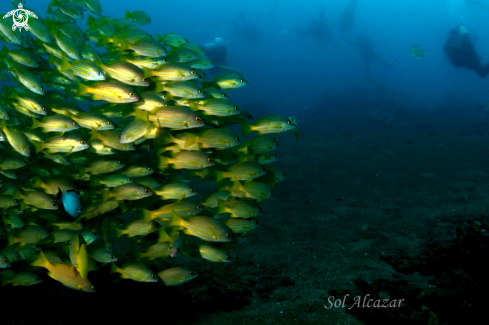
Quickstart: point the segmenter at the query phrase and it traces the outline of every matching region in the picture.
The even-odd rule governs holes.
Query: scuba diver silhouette
[[[444,50],[450,61],[455,68],[463,67],[469,70],[474,70],[480,77],[485,78],[489,73],[489,64],[483,66],[479,57],[475,49],[472,37],[465,26],[461,24],[455,28],[451,29],[449,33],[449,38],[445,41]]]
[[[474,4],[487,11],[489,11],[489,5],[488,3],[484,3],[479,0],[465,0],[465,3],[470,4]]]
[[[241,37],[245,39],[254,43],[260,43],[262,40],[262,33],[259,27],[255,25],[250,24],[246,18],[243,11],[241,11],[238,19],[233,20],[233,24],[235,32]]]
[[[213,42],[210,42],[203,45],[203,49],[206,56],[212,60],[215,65],[227,65],[227,63],[229,56],[228,48],[220,37],[216,37]]]
[[[357,4],[357,0],[350,0],[350,2],[348,6],[343,11],[339,21],[338,22],[338,26],[341,32],[345,33],[350,31],[353,25],[355,18],[355,13]]]
[[[372,62],[376,61],[382,65],[388,71],[391,67],[386,61],[377,54],[374,49],[371,40],[367,36],[363,35],[359,35],[356,40],[353,44],[358,50],[362,59],[364,64],[365,72],[367,79],[370,79],[370,67]]]
[[[321,6],[318,18],[310,17],[311,25],[304,31],[300,30],[296,25],[293,29],[296,30],[299,35],[304,38],[311,36],[313,38],[318,41],[324,42],[325,41],[331,41],[331,36],[330,31],[327,25],[324,21],[325,7]]]

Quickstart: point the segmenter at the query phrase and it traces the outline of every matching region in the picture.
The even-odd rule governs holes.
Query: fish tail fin
[[[117,273],[118,273],[120,269],[119,269],[115,263],[112,263],[110,273],[108,274]]]
[[[144,67],[142,68],[143,72],[143,78],[145,79],[152,76],[153,75],[153,71],[151,69]]]
[[[233,183],[230,190],[232,191],[230,192],[234,192],[241,191],[242,186],[240,182],[238,181],[234,182]]]
[[[156,82],[154,93],[158,93],[163,92],[165,88],[164,85],[160,82]],[[170,100],[169,95],[170,94],[166,94],[166,97],[165,98],[167,101]]]
[[[102,201],[103,203],[109,200],[110,198],[110,193],[108,189],[104,189],[103,191],[102,189]]]
[[[4,45],[2,51],[0,52],[0,56],[1,58],[5,58],[9,53],[9,51],[7,47],[5,46],[7,45]]]
[[[81,96],[88,93],[88,86],[85,85],[80,82],[77,82],[76,85],[76,96]]]
[[[5,131],[6,127],[6,121],[5,119],[1,119],[0,122],[0,129],[4,131]]]
[[[226,175],[224,171],[217,171],[215,172],[216,176],[216,182],[219,182],[225,178],[226,178]]]
[[[199,137],[200,136],[191,133],[187,133],[186,136],[185,148],[186,147],[188,147],[196,143],[198,143]]]
[[[124,234],[123,230],[117,227],[115,228],[116,238],[118,238],[124,235]]]
[[[33,129],[41,127],[41,125],[39,121],[38,121],[34,118],[32,118],[32,124],[31,128]]]
[[[51,264],[45,255],[42,251],[43,250],[39,250],[39,253],[36,259],[30,264],[31,266],[46,267],[50,265]]]
[[[252,125],[247,123],[241,123],[242,129],[242,135],[245,136],[254,130],[252,130]]]
[[[151,222],[153,218],[152,219],[152,215],[151,211],[144,209],[142,209],[142,213],[143,215],[142,219],[144,223],[146,223]]]
[[[146,122],[148,120],[149,113],[150,112],[139,109],[135,109],[135,119]]]
[[[161,169],[165,170],[164,169],[168,168],[170,158],[163,156],[159,156],[159,159],[158,168]]]
[[[42,188],[43,181],[42,180],[40,177],[41,176],[36,176],[32,178],[30,182],[32,187]]]
[[[72,67],[70,63],[66,58],[64,55],[61,60],[61,65],[59,69],[59,72],[63,72],[70,69]]]
[[[165,230],[163,227],[159,229],[158,236],[158,243],[165,242],[173,242],[173,239],[168,234]]]
[[[43,150],[44,148],[43,143],[41,142],[33,141],[32,144],[34,147],[36,151],[36,154]]]
[[[90,140],[101,140],[101,136],[100,132],[96,130],[93,128],[91,128],[91,136]]]
[[[97,25],[96,20],[93,16],[89,15],[88,14],[87,21],[87,25],[89,26],[88,30],[93,30],[97,29]]]
[[[227,208],[224,203],[224,200],[218,199],[217,200],[218,206],[216,212],[216,214],[222,214],[227,213],[227,209],[225,208]]]
[[[189,108],[193,110],[194,111],[198,111],[199,109],[199,104],[198,104],[194,102],[190,102],[189,104]]]
[[[126,12],[125,19],[131,19],[133,16],[127,9]]]
[[[92,176],[90,182],[90,186],[92,187],[96,187],[101,185],[102,183],[100,179],[96,177]]]
[[[8,246],[15,245],[13,244],[17,243],[17,238],[10,234],[8,236]]]
[[[183,221],[184,221],[173,209],[172,212],[171,217],[168,224],[170,226],[181,226]]]

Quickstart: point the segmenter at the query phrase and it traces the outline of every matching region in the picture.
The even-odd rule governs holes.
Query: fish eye
[[[86,141],[82,140],[81,139],[80,144],[85,145],[86,143]]]
[[[195,189],[191,188],[188,190],[193,193],[195,191],[193,190]]]
[[[6,258],[4,258],[3,261],[5,263],[9,260]]]
[[[262,167],[262,171],[265,172],[266,170],[266,169],[263,165]]]
[[[200,206],[199,204],[196,208],[196,209],[201,210],[202,208],[201,204]]]
[[[153,170],[149,167],[146,169],[149,171]]]
[[[73,125],[76,126],[77,124],[77,122],[75,121],[73,121]]]
[[[234,106],[235,111],[236,110],[239,110],[237,106]]]
[[[46,111],[46,108],[44,107],[41,109],[44,111]]]
[[[242,82],[246,81],[244,79],[240,79],[241,83]]]
[[[236,137],[235,140],[239,142],[240,141],[239,137]]]
[[[274,157],[278,157],[277,153],[274,153],[273,155]]]
[[[135,95],[135,93],[131,92],[129,94],[130,97],[134,97]]]
[[[278,141],[274,141],[274,145],[277,146],[278,146]]]
[[[113,259],[116,257],[112,255],[111,254],[110,258]]]
[[[93,285],[90,287],[93,291],[94,290],[94,286]]]
[[[51,204],[54,206],[56,206],[56,203],[54,202]],[[47,233],[47,231],[44,232]]]
[[[195,76],[196,72],[197,71],[192,70],[191,73],[192,74],[194,74]]]
[[[227,255],[226,254],[225,259],[229,259],[229,255]]]
[[[201,120],[201,118],[199,117],[195,117],[195,121],[200,122]]]
[[[132,180],[128,177],[127,180],[130,181]]]
[[[193,271],[189,271],[189,275],[193,275],[196,273]]]
[[[152,278],[156,278],[156,275],[152,274],[151,276]]]
[[[223,93],[222,96],[223,98],[227,98],[227,95]]]
[[[213,162],[213,159],[211,158],[206,159],[209,161],[207,162]]]
[[[100,76],[102,75],[102,72],[100,72],[96,73]]]
[[[224,235],[228,238],[232,237],[231,236],[231,234],[229,232]]]
[[[201,94],[204,92],[201,90],[197,91]]]
[[[287,121],[288,126],[289,125],[292,125],[292,122],[291,121]]]
[[[112,125],[112,122],[110,121],[107,122],[108,125]]]
[[[136,145],[133,141],[132,146],[136,146]]]
[[[44,91],[44,88],[42,87],[39,89],[42,91]]]
[[[121,161],[118,161],[118,164],[121,164]]]
[[[145,191],[144,189],[145,193],[149,193],[149,189],[145,189]]]

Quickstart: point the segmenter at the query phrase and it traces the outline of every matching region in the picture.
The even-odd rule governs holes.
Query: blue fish
[[[66,212],[67,213],[71,216],[75,218],[79,216],[82,212],[82,209],[78,193],[74,190],[62,190],[58,187],[59,193],[58,191],[57,197],[61,204],[60,204]]]

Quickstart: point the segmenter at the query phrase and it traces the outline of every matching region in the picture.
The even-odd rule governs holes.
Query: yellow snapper
[[[259,134],[281,133],[292,129],[296,127],[296,126],[293,122],[286,118],[278,115],[274,115],[266,117],[256,120],[253,124],[242,123],[243,135],[246,135],[253,131],[255,131]]]
[[[142,219],[138,219],[128,224],[126,228],[125,229],[117,228],[115,229],[116,233],[116,238],[118,238],[124,235],[127,235],[128,237],[141,236],[145,236],[157,230],[156,225],[152,222],[146,222]]]
[[[74,267],[64,264],[53,264],[47,259],[42,250],[40,250],[37,259],[30,264],[33,266],[43,267],[49,270],[48,275],[55,280],[60,282],[64,285],[69,288],[86,292],[95,292],[94,287],[88,279],[83,279],[80,275],[78,271]]]
[[[6,139],[15,151],[26,157],[30,157],[32,150],[29,142],[25,135],[21,131],[14,127],[7,127],[5,118],[4,120],[0,120],[0,128],[5,135]]]
[[[200,238],[206,241],[217,242],[228,242],[232,241],[232,235],[227,227],[219,221],[213,218],[204,216],[191,216],[185,219],[181,217],[175,212],[173,212],[169,224],[171,226],[177,226],[184,227],[184,233]]]
[[[201,257],[212,262],[231,262],[229,255],[227,251],[223,249],[214,247],[210,245],[206,244],[199,244],[198,247]]]
[[[199,101],[192,103],[190,107],[195,110],[199,110],[203,111],[205,115],[222,116],[229,116],[236,115],[240,114],[240,110],[235,104],[230,101],[226,99],[220,99],[212,98],[205,100]]]
[[[212,82],[217,88],[224,89],[233,89],[242,87],[246,85],[247,85],[247,83],[245,79],[240,75],[235,73],[228,73],[226,74],[222,74],[217,76],[213,78]]]
[[[76,95],[79,96],[86,94],[91,94],[93,99],[98,100],[105,100],[112,103],[124,103],[137,102],[140,98],[133,92],[132,88],[118,81],[114,80],[110,80],[108,81],[100,81],[96,83],[92,86],[88,86],[81,83],[77,83],[77,90]]]
[[[161,197],[165,200],[174,199],[178,200],[190,197],[197,194],[196,193],[193,188],[189,185],[185,183],[175,182],[170,182],[172,183],[165,184],[160,187],[155,189],[154,192],[157,195]]]
[[[233,181],[251,180],[266,174],[267,171],[265,167],[256,162],[251,161],[247,161],[231,166],[228,171],[224,172],[218,171],[216,173],[216,181],[218,182],[225,178],[229,178]]]
[[[198,274],[194,271],[188,268],[182,267],[173,267],[162,271],[156,274],[163,280],[166,286],[171,286],[180,285],[195,278]]]
[[[111,269],[111,273],[120,273],[122,278],[127,279],[131,279],[135,281],[142,282],[157,282],[157,277],[148,267],[141,263],[131,263],[125,264],[120,268],[113,262]]]
[[[205,124],[204,120],[200,117],[197,114],[187,107],[171,106],[167,106],[152,112],[149,116],[149,121],[155,126],[172,129],[173,130],[180,130],[200,127]]]
[[[42,143],[35,143],[34,145],[36,148],[36,152],[46,149],[51,153],[56,152],[62,152],[71,153],[80,151],[85,150],[89,148],[89,144],[80,137],[75,135],[65,135],[61,137],[58,136],[50,138],[46,142]]]
[[[44,132],[67,132],[78,129],[79,127],[77,122],[72,120],[70,117],[60,114],[56,114],[45,118],[41,121],[35,120],[37,119],[32,119],[32,124],[31,128],[34,129],[40,127],[44,129]]]
[[[176,154],[172,157],[168,157],[160,156],[159,161],[158,167],[161,169],[165,169],[169,164],[175,169],[200,169],[209,167],[214,165],[213,159],[207,156],[204,152],[198,151],[183,151]]]
[[[19,234],[17,236],[9,235],[8,240],[8,245],[10,246],[17,243],[22,246],[30,244],[34,244],[41,240],[45,238],[49,235],[48,231],[41,227],[37,226],[29,226]]]
[[[147,188],[139,184],[135,183],[128,183],[130,184],[125,184],[115,187],[112,191],[104,190],[103,193],[103,202],[110,198],[114,198],[118,200],[137,200],[145,198],[150,196],[154,193]]]

